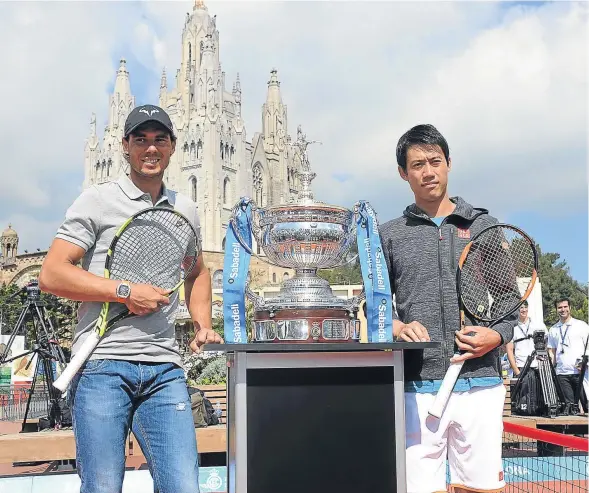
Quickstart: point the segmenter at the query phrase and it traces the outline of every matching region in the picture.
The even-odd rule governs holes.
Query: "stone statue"
[[[287,144],[297,149],[300,155],[302,168],[305,170],[310,170],[310,166],[308,158],[307,150],[307,146],[315,143],[322,144],[322,142],[314,140],[309,142],[306,138],[306,134],[303,133],[301,125],[298,125],[297,130],[297,140],[292,144]]]

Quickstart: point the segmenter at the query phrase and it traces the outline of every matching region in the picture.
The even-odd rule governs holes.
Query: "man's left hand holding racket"
[[[106,332],[118,322],[128,317],[145,315],[157,311],[170,302],[170,296],[182,286],[185,280],[193,276],[201,250],[200,241],[191,223],[180,213],[172,209],[161,207],[151,207],[131,216],[117,231],[110,245],[105,263],[104,279],[75,266],[84,253],[81,248],[63,241],[57,242],[57,248],[49,252],[46,261],[50,259],[51,254],[67,258],[68,268],[75,269],[67,278],[72,281],[70,286],[63,287],[59,295],[80,301],[103,301],[102,308],[94,328],[54,384],[60,391],[64,391],[78,370],[83,366]],[[210,336],[211,329],[206,329],[203,333],[207,342],[220,342],[219,335]],[[42,271],[39,280],[42,290],[52,272]],[[130,294],[116,287],[129,282]],[[67,254],[60,250],[66,248]]]

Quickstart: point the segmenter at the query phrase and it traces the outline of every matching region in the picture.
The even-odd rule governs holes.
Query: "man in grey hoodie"
[[[416,202],[406,208],[402,216],[382,225],[380,231],[396,307],[393,324],[394,335],[398,340],[419,342],[432,341],[441,342],[441,347],[407,351],[405,355],[407,493],[430,493],[446,491],[446,458],[449,464],[452,484],[457,492],[484,491],[500,491],[504,486],[501,452],[502,430],[502,413],[505,396],[497,348],[512,339],[513,327],[517,314],[489,328],[479,326],[466,314],[466,325],[461,331],[458,296],[456,286],[456,270],[461,252],[472,236],[487,226],[498,222],[486,209],[474,207],[459,197],[448,197],[448,178],[452,165],[446,140],[433,125],[417,125],[404,134],[398,142],[396,153],[399,175],[409,184]],[[439,419],[429,416],[428,412],[450,362],[466,360],[443,416]],[[459,357],[453,357],[457,348],[463,352]]]

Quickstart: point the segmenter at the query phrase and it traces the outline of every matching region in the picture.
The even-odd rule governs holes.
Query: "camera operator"
[[[528,303],[526,300],[520,308],[518,322],[513,331],[513,338],[506,346],[507,356],[511,367],[513,371],[514,377],[518,377],[522,370],[528,358],[532,353],[534,349],[534,339],[536,332],[543,332],[546,338],[546,327],[542,321],[533,321],[528,315]],[[536,368],[539,364],[534,360],[531,364],[531,368]]]
[[[575,401],[575,391],[579,381],[580,365],[583,355],[585,342],[589,334],[589,325],[583,321],[572,317],[570,313],[570,301],[566,298],[558,298],[555,304],[559,317],[559,322],[550,328],[548,339],[548,351],[556,369],[556,373],[563,391],[566,405],[578,405]],[[585,402],[583,407],[587,408]]]

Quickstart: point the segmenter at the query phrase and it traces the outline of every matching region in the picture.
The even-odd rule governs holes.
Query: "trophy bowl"
[[[253,229],[256,240],[271,263],[285,268],[304,269],[314,269],[331,268],[341,264],[343,259],[350,249],[354,239],[353,211],[340,207],[320,204],[300,205],[293,205],[287,206],[276,206],[263,209],[257,208],[257,220],[254,220]]]

